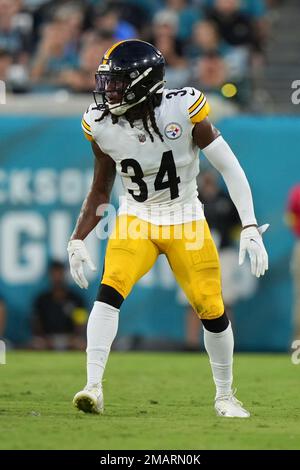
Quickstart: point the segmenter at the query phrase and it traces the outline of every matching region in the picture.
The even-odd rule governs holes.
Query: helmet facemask
[[[155,93],[162,92],[164,84],[164,80],[154,80],[152,66],[143,71],[132,69],[128,71],[124,71],[119,67],[112,67],[111,64],[101,64],[95,76],[96,80],[96,87],[94,93],[94,98],[98,109],[103,111],[107,109],[113,114],[119,116],[125,114],[127,110],[146,100]]]

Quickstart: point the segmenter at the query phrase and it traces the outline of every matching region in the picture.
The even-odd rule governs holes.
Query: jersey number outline
[[[181,97],[186,95],[188,90],[178,89],[178,91],[172,91],[166,94],[166,98],[168,99],[172,99],[170,98],[180,95],[178,96],[182,96]],[[193,87],[189,93],[189,94],[193,96],[195,95],[195,89],[194,91]]]
[[[161,164],[154,182],[154,187],[156,191],[168,188],[170,188],[170,193],[171,201],[179,196],[179,190],[178,186],[181,180],[179,176],[177,176],[176,168],[172,151],[170,150],[162,154]],[[132,168],[134,172],[134,175],[130,175],[131,181],[139,186],[140,193],[137,195],[134,190],[128,188],[128,191],[137,202],[145,202],[148,197],[148,188],[146,182],[143,180],[144,174],[139,162],[131,158],[120,161],[122,173],[128,173],[128,169]],[[165,175],[167,175],[167,180],[164,181]]]
[[[180,89],[177,91],[172,91],[166,94],[166,98],[169,99],[170,99],[175,96],[185,96],[187,94],[187,90]]]

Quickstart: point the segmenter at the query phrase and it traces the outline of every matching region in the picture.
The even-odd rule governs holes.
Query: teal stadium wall
[[[8,116],[0,116],[0,295],[7,301],[9,314],[6,336],[18,344],[26,341],[30,335],[30,316],[32,300],[37,293],[47,286],[46,273],[47,263],[50,257],[66,259],[65,247],[87,189],[93,163],[89,145],[82,136],[80,128],[80,117],[55,117],[33,116],[24,118]],[[270,270],[266,277],[259,282],[255,295],[250,299],[240,301],[235,309],[236,348],[243,350],[283,351],[290,348],[292,329],[292,293],[289,264],[293,242],[293,238],[283,221],[287,195],[290,187],[299,181],[300,159],[300,118],[278,117],[274,118],[239,116],[218,122],[218,126],[238,156],[251,182],[259,223],[270,223],[271,227],[265,238],[266,245],[270,255]],[[164,262],[160,260],[153,270],[135,289],[123,306],[120,325],[120,335],[134,335],[182,340],[184,335],[184,308],[176,300],[177,291],[174,281]],[[98,262],[99,273],[91,279],[89,291],[83,293],[89,306],[93,303],[101,273],[105,245],[94,236],[88,241],[92,254]]]

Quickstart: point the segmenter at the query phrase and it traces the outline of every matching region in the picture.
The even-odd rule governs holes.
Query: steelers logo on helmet
[[[182,134],[182,130],[181,126],[177,123],[176,122],[172,122],[172,123],[167,124],[164,130],[165,136],[169,139],[174,140],[179,138]]]

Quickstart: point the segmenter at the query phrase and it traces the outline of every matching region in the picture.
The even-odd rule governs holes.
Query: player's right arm
[[[115,162],[106,154],[102,152],[96,142],[92,141],[91,144],[95,158],[94,167],[94,174],[92,184],[90,190],[83,203],[74,231],[71,237],[71,240],[77,239],[84,240],[88,234],[92,231],[101,219],[102,213],[97,211],[100,206],[109,202],[111,192],[115,178],[116,172]]]
[[[68,249],[71,274],[75,282],[82,288],[88,288],[88,282],[85,277],[83,269],[83,262],[87,263],[91,270],[96,270],[94,265],[83,241],[89,233],[93,230],[100,220],[103,214],[105,205],[109,202],[110,196],[116,173],[115,162],[106,154],[102,151],[95,141],[91,140],[91,145],[95,157],[94,168],[94,175],[90,190],[84,201],[74,230],[68,245]],[[99,211],[101,205],[103,209]]]

